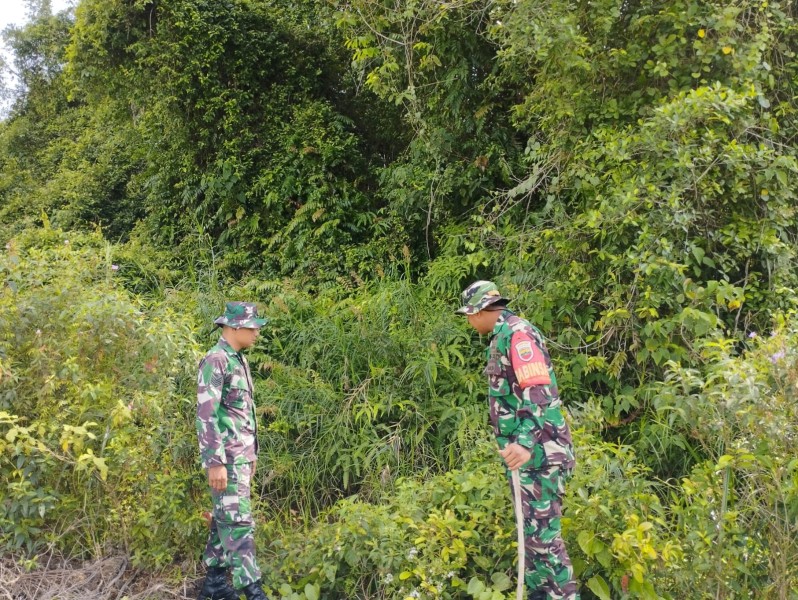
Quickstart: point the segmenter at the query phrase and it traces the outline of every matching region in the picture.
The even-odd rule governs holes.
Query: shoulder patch
[[[515,332],[512,338],[510,356],[513,370],[519,385],[523,389],[539,385],[548,385],[552,383],[548,365],[544,354],[531,335],[525,331]]]
[[[534,355],[533,346],[532,342],[529,340],[522,340],[515,344],[514,348],[517,353],[520,360],[524,362],[528,362],[532,360]]]

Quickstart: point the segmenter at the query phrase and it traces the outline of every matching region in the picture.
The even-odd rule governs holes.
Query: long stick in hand
[[[517,530],[518,556],[517,589],[516,600],[523,600],[524,591],[525,553],[523,510],[521,502],[521,485],[519,471],[516,469],[511,472],[514,501],[514,506]]]

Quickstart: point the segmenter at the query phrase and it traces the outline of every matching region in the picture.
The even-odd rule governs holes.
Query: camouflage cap
[[[214,321],[217,326],[222,326],[226,325],[235,328],[248,328],[253,329],[263,327],[268,321],[264,318],[259,318],[257,312],[257,308],[254,303],[240,302],[227,302],[225,313]]]
[[[489,306],[498,302],[509,303],[509,299],[503,297],[500,293],[495,283],[489,281],[481,280],[473,283],[466,288],[461,295],[461,299],[463,306],[456,311],[458,314],[472,315],[477,313]]]

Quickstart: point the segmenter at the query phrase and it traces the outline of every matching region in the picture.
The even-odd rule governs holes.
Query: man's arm
[[[223,490],[226,486],[227,475],[224,463],[225,456],[220,427],[220,419],[221,403],[225,366],[222,359],[211,355],[201,362],[198,375],[197,410],[196,424],[202,465],[208,470],[209,482],[210,486],[219,491]]]
[[[531,459],[535,446],[540,444],[545,425],[545,410],[550,401],[546,386],[552,383],[546,354],[536,340],[526,332],[514,332],[507,351],[520,389],[513,390],[518,403],[515,411],[518,424],[515,434],[515,443],[507,446],[502,454],[508,467],[512,469],[519,467]]]

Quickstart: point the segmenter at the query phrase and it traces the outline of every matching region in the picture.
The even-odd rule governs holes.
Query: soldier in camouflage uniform
[[[258,443],[252,379],[248,363],[240,351],[253,345],[266,319],[258,317],[255,305],[242,302],[228,302],[224,315],[214,321],[222,330],[221,338],[199,363],[197,410],[196,422],[202,466],[207,470],[213,505],[209,536],[203,557],[208,572],[198,600],[238,600],[242,592],[248,600],[267,600],[260,584],[261,573],[255,560],[254,528],[250,500],[250,483],[257,459]],[[233,590],[225,578],[228,568],[232,571]]]
[[[519,550],[529,600],[574,600],[579,598],[571,564],[562,538],[560,521],[564,486],[575,465],[571,435],[563,414],[555,377],[543,337],[535,327],[506,308],[509,300],[502,297],[494,283],[487,281],[476,281],[462,292],[462,307],[456,312],[467,315],[470,324],[481,334],[490,334],[485,373],[488,377],[490,418],[515,498],[520,499],[521,511],[516,505],[517,526],[523,529],[524,547]],[[519,481],[520,490],[514,488],[513,481]]]

